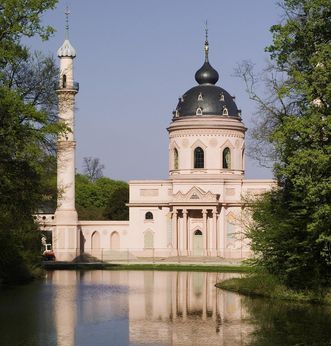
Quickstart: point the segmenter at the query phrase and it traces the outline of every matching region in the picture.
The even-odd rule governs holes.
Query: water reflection
[[[253,299],[245,298],[244,304],[249,312],[256,327],[251,336],[251,340],[250,344],[253,346],[294,345],[302,346],[305,345],[314,346],[331,345],[331,307],[327,306],[306,304],[295,304],[288,302],[280,301],[276,302],[272,300],[260,299]]]
[[[46,282],[18,288],[0,290],[0,321],[1,345],[57,345],[61,346],[80,345],[204,345],[211,344],[228,346],[243,345],[328,345],[331,338],[331,315],[330,308],[311,306],[296,306],[291,304],[277,303],[266,300],[252,300],[215,288],[214,284],[235,274],[184,272],[130,271],[94,271],[86,272],[64,271],[49,272]]]

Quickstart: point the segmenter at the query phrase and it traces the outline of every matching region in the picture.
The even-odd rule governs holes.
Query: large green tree
[[[331,83],[331,4],[329,0],[283,0],[284,17],[282,23],[272,27],[273,42],[266,50],[270,52],[272,64],[267,71],[267,87],[270,93],[268,98],[259,98],[254,88],[256,80],[247,64],[239,70],[247,83],[251,97],[258,102],[261,117],[255,130],[256,148],[274,160],[274,171],[278,184],[278,188],[267,194],[260,200],[253,204],[253,223],[248,233],[259,264],[263,266],[270,272],[277,275],[290,286],[298,288],[312,287],[317,289],[331,284],[331,119],[330,115]]]
[[[102,177],[92,181],[89,176],[78,174],[76,176],[76,206],[79,217],[79,219],[86,220],[128,220],[128,208],[125,204],[129,202],[129,187],[127,183],[123,181],[113,180],[106,177]]]
[[[54,87],[57,73],[54,63],[51,59],[37,55],[32,55],[21,41],[23,37],[31,37],[37,34],[46,40],[52,32],[52,28],[42,25],[40,18],[45,11],[54,7],[57,0],[2,0],[0,4],[0,282],[26,281],[30,276],[29,266],[37,262],[37,255],[40,250],[40,241],[38,232],[31,232],[37,228],[33,216],[42,200],[50,194],[48,180],[49,163],[55,161],[49,156],[54,150],[55,136],[66,128],[55,122],[54,116],[56,112]]]

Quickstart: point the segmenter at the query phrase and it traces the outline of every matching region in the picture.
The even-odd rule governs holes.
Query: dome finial
[[[68,7],[67,5],[64,12],[66,17],[65,33],[65,38],[68,39],[69,37],[69,19],[70,11]]]
[[[208,31],[207,21],[206,19],[205,26],[205,42],[204,46],[205,56],[205,60],[203,66],[196,72],[195,77],[196,81],[200,84],[216,84],[219,78],[218,72],[210,65],[209,60],[209,55],[208,57],[209,52]]]
[[[206,19],[205,24],[205,42],[204,46],[205,56],[205,62],[208,62],[208,54],[209,50],[208,33],[208,23]]]

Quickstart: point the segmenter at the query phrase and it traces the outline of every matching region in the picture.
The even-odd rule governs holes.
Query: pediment
[[[188,202],[186,203],[193,202],[217,202],[218,200],[218,195],[211,192],[210,191],[206,192],[202,189],[198,187],[194,186],[187,193],[183,193],[179,190],[174,196],[173,201],[176,202]]]

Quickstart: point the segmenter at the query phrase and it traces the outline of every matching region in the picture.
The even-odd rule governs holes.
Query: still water
[[[15,345],[58,345],[62,346],[83,345],[222,345],[228,346],[247,345],[331,345],[331,307],[278,303],[268,300],[247,298],[215,288],[214,283],[239,274],[219,273],[136,271],[56,271],[48,272],[46,280],[22,287],[0,290],[0,346]]]

